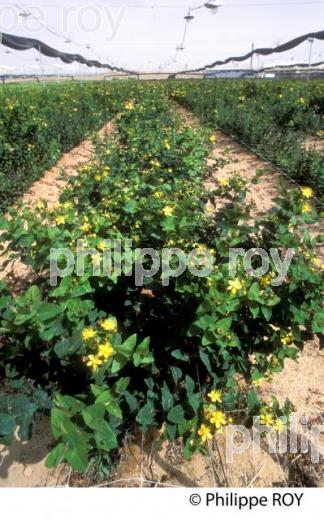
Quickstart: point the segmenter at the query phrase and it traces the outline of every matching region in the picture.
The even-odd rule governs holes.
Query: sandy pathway
[[[22,199],[24,206],[33,209],[40,198],[47,202],[49,208],[51,208],[58,202],[60,194],[67,184],[70,177],[76,176],[80,168],[91,161],[94,151],[94,147],[92,139],[88,138],[70,151],[64,154],[54,167],[44,173],[40,179],[34,183],[28,191],[24,195]],[[17,259],[4,267],[6,256],[4,255],[0,257],[0,280],[6,280],[8,284],[14,292],[18,292],[26,282],[32,281],[32,276],[29,268]],[[98,133],[99,137],[103,138],[108,134],[113,133],[113,121],[110,121],[102,127]]]
[[[90,137],[82,142],[70,151],[64,154],[54,167],[44,173],[41,178],[33,184],[31,188],[27,191],[23,197],[23,202],[25,206],[33,208],[39,199],[45,200],[50,208],[54,206],[58,201],[60,194],[68,182],[68,178],[77,175],[77,170],[92,160],[94,149],[93,142]],[[98,133],[99,138],[104,138],[106,134],[111,134],[114,122],[110,121],[102,127]]]

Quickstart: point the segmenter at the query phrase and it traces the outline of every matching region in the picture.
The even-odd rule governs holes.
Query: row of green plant
[[[114,101],[107,86],[102,83],[86,82],[84,83],[39,85],[27,86],[2,86],[0,90],[0,211],[6,208],[17,200],[45,169],[51,167],[63,153],[69,150],[81,141],[90,132],[98,128],[114,115]]]
[[[52,429],[56,442],[46,461],[50,468],[65,460],[80,472],[94,467],[100,472],[110,470],[126,433],[135,429],[163,428],[166,439],[183,438],[185,456],[189,457],[197,450],[206,451],[207,442],[232,421],[249,425],[253,415],[261,415],[261,424],[272,425],[281,432],[292,408],[288,401],[281,410],[276,399],[267,404],[258,396],[257,387],[264,379],[281,370],[287,357],[295,359],[306,338],[324,329],[321,302],[323,283],[313,246],[315,242],[306,231],[300,234],[300,229],[317,217],[308,199],[312,191],[293,190],[280,199],[269,218],[252,221],[244,181],[234,173],[229,179],[221,179],[212,190],[205,191],[204,181],[210,173],[207,161],[214,140],[207,129],[192,128],[180,119],[175,106],[164,96],[164,87],[157,84],[119,85],[119,94],[126,97],[115,120],[115,135],[97,143],[92,164],[83,168],[62,195],[59,204],[50,211],[42,200],[38,204],[38,212],[22,211],[19,217],[1,220],[3,251],[20,258],[32,269],[34,281],[23,294],[13,296],[5,285],[0,292],[0,371],[3,392],[0,398],[0,437],[3,442],[12,443],[18,425],[18,436],[26,438],[35,410],[50,410]],[[133,240],[133,248],[181,248],[185,254],[206,248],[214,258],[214,267],[208,276],[196,277],[188,269],[179,277],[171,277],[168,286],[161,274],[145,277],[143,287],[136,286],[134,272],[139,260],[122,246],[121,274],[94,272],[94,263],[101,266],[108,239]],[[283,255],[289,247],[296,249],[289,271],[282,285],[274,287],[275,267],[271,260],[269,274],[261,278],[246,273],[240,261],[235,277],[229,273],[229,248],[277,248]],[[50,282],[50,248],[66,248],[76,255],[79,238],[93,251],[86,258],[84,275],[78,277],[75,266],[54,288]],[[207,211],[208,203],[223,200],[214,212]],[[61,269],[66,268],[66,260],[62,254],[58,263]],[[149,270],[152,261],[147,256],[143,265]],[[173,269],[179,265],[174,256],[169,262]],[[22,406],[22,399],[27,400],[30,406]]]
[[[324,165],[323,154],[306,144],[309,138],[324,139],[324,83],[320,81],[294,81],[282,80],[278,81],[256,80],[231,81],[227,80],[207,81],[194,81],[181,81],[170,84],[169,90],[173,98],[189,107],[205,123],[228,132],[250,146],[263,157],[273,162],[298,182],[312,186],[319,196],[323,196],[324,188]]]

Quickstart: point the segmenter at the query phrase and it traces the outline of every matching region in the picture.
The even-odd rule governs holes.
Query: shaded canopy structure
[[[306,41],[310,39],[324,40],[324,31],[317,32],[312,32],[301,36],[287,42],[281,45],[275,47],[265,48],[259,48],[255,49],[244,55],[234,57],[230,57],[224,60],[218,60],[199,68],[183,71],[180,73],[189,72],[201,72],[210,69],[214,68],[216,66],[225,65],[233,61],[238,62],[242,62],[250,58],[255,55],[267,56],[272,54],[281,53],[285,52],[294,48],[298,46]]]
[[[138,72],[120,67],[116,67],[106,63],[102,63],[96,60],[90,60],[85,58],[79,54],[73,54],[62,52],[49,46],[38,39],[29,38],[7,34],[8,33],[0,33],[0,43],[14,50],[21,51],[32,49],[36,50],[45,56],[60,59],[63,63],[70,64],[76,62],[85,65],[89,67],[93,67],[115,71],[127,74],[138,74]],[[324,40],[324,31],[319,31],[306,34],[296,38],[276,47],[264,48],[258,48],[244,55],[232,57],[222,60],[217,60],[212,63],[199,68],[181,71],[178,71],[176,74],[192,73],[199,72],[214,68],[216,66],[225,65],[233,61],[238,62],[242,62],[250,58],[255,55],[267,56],[273,54],[282,53],[295,48],[309,39]],[[321,65],[322,61],[311,65],[314,66]],[[307,66],[304,64],[296,64],[291,66]]]
[[[14,50],[21,51],[35,49],[43,55],[47,57],[60,59],[64,63],[71,64],[76,62],[85,65],[89,67],[93,67],[107,69],[124,73],[133,73],[135,72],[126,69],[113,66],[105,63],[101,63],[96,60],[89,60],[78,54],[73,54],[62,52],[49,46],[41,41],[37,39],[23,37],[12,35],[5,33],[0,33],[0,43]]]

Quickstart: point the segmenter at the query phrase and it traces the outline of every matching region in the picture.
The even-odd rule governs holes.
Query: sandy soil
[[[72,150],[64,154],[54,167],[44,173],[40,179],[34,183],[30,189],[25,193],[22,199],[24,206],[33,209],[38,200],[42,199],[47,202],[49,208],[51,208],[58,202],[60,194],[68,182],[69,177],[76,176],[79,169],[84,165],[91,161],[95,149],[91,138],[85,140]],[[11,262],[4,267],[6,256],[0,256],[0,280],[6,280],[8,284],[15,293],[22,289],[24,283],[32,281],[33,276],[29,268],[18,260]],[[113,126],[113,122],[108,122],[97,134],[102,138],[107,134],[112,132]]]
[[[53,443],[49,420],[45,417],[37,419],[34,425],[32,439],[28,442],[23,443],[19,442],[7,447],[0,444],[0,487],[55,487],[67,484],[70,474],[70,470],[64,465],[56,469],[48,470],[45,465],[45,459],[50,447]]]
[[[311,137],[312,138],[308,138],[305,142],[305,147],[309,149],[314,149],[319,152],[323,152],[324,154],[324,139],[322,139]]]
[[[228,163],[223,167],[214,171],[205,187],[210,188],[213,186],[218,178],[227,178],[235,174],[248,181],[249,185],[249,189],[247,197],[247,202],[251,203],[253,201],[256,209],[252,212],[252,216],[259,216],[268,212],[274,206],[273,201],[278,195],[281,187],[284,181],[279,171],[272,168],[266,163],[228,136],[219,131],[215,133],[216,140],[215,147],[213,151],[213,158],[217,160],[224,160]],[[257,174],[259,176],[257,184],[251,182]],[[212,158],[208,164],[213,165]]]
[[[94,150],[93,142],[90,137],[79,144],[79,145],[63,155],[54,167],[44,173],[40,180],[35,182],[31,188],[26,193],[23,198],[23,202],[26,207],[33,208],[39,199],[45,200],[50,208],[54,206],[58,201],[60,194],[68,182],[68,178],[77,175],[77,171],[85,164],[91,161]],[[99,137],[103,138],[108,134],[112,132],[113,122],[107,122],[98,133]]]

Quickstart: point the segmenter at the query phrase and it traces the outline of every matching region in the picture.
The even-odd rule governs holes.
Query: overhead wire
[[[256,3],[227,3],[222,7],[231,8],[233,7],[238,8],[254,7],[291,6],[318,5],[323,5],[323,1],[319,0],[314,0],[310,1],[288,1]],[[126,4],[110,4],[108,8],[119,8],[124,7],[130,9],[188,9],[194,9],[194,7],[190,7],[190,5],[180,4],[172,3],[174,4],[162,4],[158,5],[144,4]],[[60,3],[43,3],[41,7],[55,8],[63,6]],[[97,7],[101,7],[107,4],[95,2],[90,6]],[[23,4],[27,7],[31,7],[34,5],[30,2]],[[82,2],[78,2],[82,7]]]

